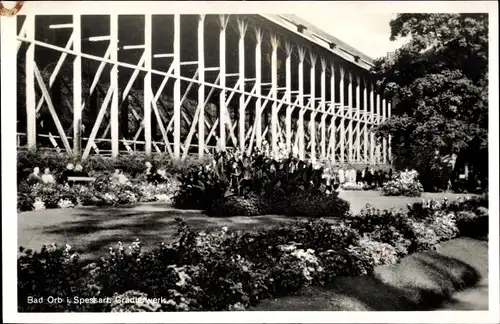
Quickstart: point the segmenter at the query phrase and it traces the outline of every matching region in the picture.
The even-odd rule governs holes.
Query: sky
[[[396,17],[396,14],[384,13],[344,13],[337,15],[326,14],[321,9],[312,8],[297,15],[326,32],[336,37],[374,59],[383,56],[388,52],[395,50],[404,44],[404,40],[399,40],[392,42],[389,40],[390,34],[389,22]]]

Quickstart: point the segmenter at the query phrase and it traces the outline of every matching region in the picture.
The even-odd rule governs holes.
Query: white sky
[[[400,40],[392,42],[389,40],[390,34],[390,28],[389,24],[390,20],[396,17],[396,14],[384,13],[354,13],[343,12],[337,15],[333,14],[326,15],[320,8],[312,7],[305,12],[295,14],[308,21],[319,28],[343,41],[374,59],[383,56],[388,52],[395,50],[405,43]]]

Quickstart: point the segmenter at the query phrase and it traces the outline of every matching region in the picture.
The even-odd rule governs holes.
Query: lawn
[[[169,242],[177,229],[174,225],[176,217],[182,217],[192,229],[201,230],[223,226],[248,231],[256,230],[291,221],[295,218],[273,215],[254,217],[242,217],[220,218],[208,217],[200,211],[190,211],[173,209],[164,204],[143,204],[138,206],[128,207],[86,207],[71,209],[53,209],[42,211],[23,212],[18,214],[18,245],[38,250],[43,244],[50,244],[54,242],[61,245],[68,244],[81,251],[83,258],[91,258],[107,252],[107,247],[114,245],[119,241],[127,244],[138,238],[142,241],[146,250],[162,242]],[[400,208],[406,208],[407,203],[433,198],[441,199],[446,196],[450,199],[454,199],[457,195],[426,193],[420,198],[396,197],[382,197],[378,191],[342,191],[339,196],[350,202],[352,212],[357,213],[368,203],[380,209],[395,207]]]

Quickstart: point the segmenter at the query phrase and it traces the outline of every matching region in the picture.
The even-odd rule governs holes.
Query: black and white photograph
[[[1,1],[2,193],[4,312],[14,322],[162,321],[193,322],[404,322],[491,323],[499,321],[498,243],[498,3],[490,1],[435,2],[183,1]],[[99,313],[99,317],[81,317],[88,313]],[[150,313],[170,312],[164,317]]]

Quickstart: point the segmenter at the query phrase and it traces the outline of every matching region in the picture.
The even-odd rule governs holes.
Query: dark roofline
[[[374,59],[339,39],[331,35],[303,19],[295,15],[278,15],[260,15],[265,18],[279,24],[283,27],[287,28],[307,39],[343,58],[367,70],[371,69],[374,65]],[[294,26],[294,28],[290,28],[290,24]]]

